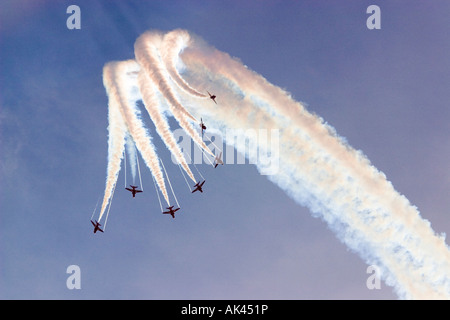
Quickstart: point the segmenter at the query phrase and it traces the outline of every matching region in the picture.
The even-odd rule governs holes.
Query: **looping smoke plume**
[[[422,218],[417,208],[395,190],[384,174],[375,168],[362,152],[355,150],[319,117],[308,112],[302,104],[292,99],[290,95],[245,66],[238,60],[209,46],[185,30],[175,30],[168,33],[147,32],[138,38],[135,44],[136,61],[130,62],[138,75],[135,79],[115,73],[116,68],[104,67],[104,82],[109,98],[109,142],[107,180],[101,215],[110,198],[120,167],[125,131],[129,132],[140,152],[150,151],[146,162],[158,182],[158,186],[164,194],[165,186],[159,167],[155,163],[155,154],[149,138],[141,123],[134,118],[135,113],[130,105],[129,91],[132,86],[138,86],[141,99],[169,149],[193,178],[162,114],[162,102],[155,98],[155,92],[159,92],[177,121],[199,146],[211,154],[199,135],[192,127],[192,123],[198,121],[193,115],[200,115],[208,121],[208,126],[225,133],[227,129],[251,128],[256,129],[279,129],[279,171],[268,177],[298,203],[309,208],[313,215],[322,218],[336,234],[339,239],[369,264],[376,264],[381,272],[381,278],[394,289],[400,298],[411,299],[450,299],[450,252],[444,237],[435,234],[428,221]],[[274,152],[268,142],[257,146],[268,153]],[[205,94],[207,90],[217,95],[217,106]],[[234,146],[245,153],[245,142]],[[138,136],[142,138],[143,142],[137,143]]]

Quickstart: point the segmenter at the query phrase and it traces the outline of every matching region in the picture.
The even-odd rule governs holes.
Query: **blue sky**
[[[108,61],[134,58],[133,43],[139,35],[149,29],[168,31],[177,28],[186,29],[198,35],[211,45],[234,56],[272,83],[289,91],[295,99],[306,103],[309,110],[321,116],[354,147],[363,151],[371,161],[420,211],[437,233],[450,233],[448,190],[450,186],[449,162],[450,156],[449,127],[450,41],[448,14],[450,7],[448,1],[433,1],[424,5],[421,1],[105,1],[5,1],[0,6],[0,295],[4,299],[395,299],[392,289],[383,283],[379,291],[366,288],[367,265],[336,238],[323,221],[312,217],[307,209],[299,206],[251,165],[231,165],[213,169],[205,165],[199,167],[207,181],[204,194],[189,194],[176,165],[167,167],[184,212],[175,219],[161,215],[149,171],[142,169],[144,192],[133,199],[127,191],[118,188],[114,196],[106,233],[93,235],[89,220],[98,198],[103,194],[106,175],[107,153],[107,98],[102,81],[102,67]],[[381,7],[382,30],[368,30],[366,8],[373,3]],[[66,8],[73,3],[81,7],[81,30],[68,30]],[[74,263],[81,268],[81,290],[68,290],[66,268]],[[160,156],[170,164],[168,151],[148,123]],[[122,170],[118,186],[125,184]]]

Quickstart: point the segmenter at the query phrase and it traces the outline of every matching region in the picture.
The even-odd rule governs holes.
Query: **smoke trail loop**
[[[140,136],[145,136],[145,130],[129,103],[122,101],[134,87],[138,88],[131,100],[141,99],[164,142],[191,179],[195,180],[160,108],[166,103],[170,113],[198,146],[213,157],[214,155],[194,128],[198,122],[193,115],[208,117],[208,125],[223,133],[244,128],[279,132],[278,138],[262,139],[236,139],[225,134],[225,142],[244,154],[249,145],[256,144],[257,152],[247,155],[252,162],[260,154],[270,155],[277,165],[276,172],[268,177],[298,203],[309,208],[312,214],[324,220],[336,234],[339,239],[368,263],[378,265],[384,281],[395,289],[400,298],[429,299],[450,299],[450,251],[443,236],[436,235],[428,221],[422,218],[417,208],[395,189],[383,173],[376,169],[362,152],[355,149],[320,117],[311,113],[284,90],[269,83],[266,79],[227,54],[208,46],[182,29],[166,33],[146,32],[135,41],[136,61],[127,62],[131,67],[117,74],[110,68],[104,68],[104,82],[109,98],[109,129],[107,182],[101,214],[109,200],[119,171],[125,136],[129,131],[141,154],[151,142],[148,137],[141,142],[137,141]],[[148,157],[148,164],[161,190],[166,188],[156,154]],[[212,105],[209,97],[202,93],[210,83],[214,83],[214,91],[220,99],[220,106]],[[128,83],[119,74],[135,80]],[[256,163],[260,172],[264,169],[261,163]],[[159,93],[163,102],[154,97]]]

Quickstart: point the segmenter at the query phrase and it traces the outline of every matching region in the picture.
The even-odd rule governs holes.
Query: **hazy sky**
[[[159,154],[165,163],[183,211],[175,219],[161,214],[149,170],[141,163],[144,192],[133,198],[124,188],[123,169],[120,174],[105,234],[93,234],[89,220],[99,198],[103,196],[107,161],[107,98],[102,80],[102,68],[107,61],[132,59],[134,41],[144,31],[152,29],[167,31],[177,28],[188,29],[218,49],[240,59],[244,64],[307,105],[310,111],[319,115],[355,148],[362,150],[376,167],[415,205],[437,233],[449,233],[450,137],[450,64],[449,1],[434,1],[267,1],[2,1],[0,7],[0,299],[397,299],[391,288],[382,283],[380,290],[369,290],[366,285],[367,264],[338,240],[321,219],[312,217],[308,210],[298,205],[251,165],[198,166],[207,180],[203,194],[189,192],[178,168],[169,161],[170,155],[149,121],[148,125]],[[77,4],[81,10],[81,30],[70,30],[66,28],[67,6]],[[381,7],[381,30],[368,30],[366,8],[372,4]],[[66,288],[67,267],[74,264],[81,269],[81,290]]]

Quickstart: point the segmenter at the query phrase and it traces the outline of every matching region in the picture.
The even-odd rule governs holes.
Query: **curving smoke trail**
[[[202,87],[205,77],[215,83],[215,91],[221,99],[221,108],[229,110],[217,113],[209,122],[221,130],[238,127],[251,128],[280,128],[279,172],[269,177],[299,203],[308,207],[313,213],[326,221],[342,241],[369,263],[379,265],[386,283],[394,287],[401,298],[450,298],[450,253],[443,236],[436,235],[427,220],[422,219],[418,210],[403,196],[398,193],[382,172],[378,171],[360,151],[355,150],[336,134],[333,128],[325,124],[321,118],[311,114],[288,94],[225,53],[193,43],[180,56],[185,65],[185,80],[195,87]],[[235,116],[229,109],[239,109],[239,116]],[[245,144],[235,146],[245,152]]]
[[[149,168],[157,183],[167,203],[169,203],[169,199],[159,161],[149,135],[142,122],[138,117],[135,104],[137,97],[133,95],[133,89],[134,83],[131,77],[126,75],[134,72],[138,72],[139,67],[134,60],[130,60],[119,62],[110,62],[105,65],[103,71],[103,79],[109,100],[109,117],[110,129],[109,127],[110,142],[108,146],[109,153],[108,160],[108,169],[106,185],[103,203],[100,211],[99,220],[100,221],[112,196],[113,189],[117,182],[118,174],[120,170],[120,165],[125,147],[125,138],[128,133],[133,139],[145,162]]]
[[[160,102],[156,95],[156,89],[151,84],[151,80],[145,72],[141,71],[138,76],[138,84],[142,97],[143,103],[155,126],[156,130],[168,148],[178,161],[191,179],[195,182],[195,179],[178,145],[172,132],[169,127],[166,117],[162,113],[159,106]]]
[[[104,196],[99,216],[99,221],[100,221],[108,205],[112,195],[113,190],[117,181],[124,149],[125,139],[127,132],[126,126],[120,111],[121,105],[121,101],[115,79],[115,75],[112,69],[106,65],[103,69],[103,83],[109,98],[108,101],[108,120],[109,124],[108,129],[109,134],[108,143],[108,157],[107,176]]]
[[[119,94],[122,99],[122,104],[121,113],[125,121],[130,134],[133,139],[147,166],[150,170],[166,200],[169,204],[169,199],[165,185],[164,178],[158,157],[153,144],[151,138],[142,121],[137,114],[136,101],[137,97],[132,95],[133,91],[132,88],[135,87],[135,83],[129,80],[129,78],[126,73],[137,72],[140,68],[134,60],[126,60],[128,61],[114,62],[110,62],[106,67],[110,66],[114,70],[114,74],[119,87]]]
[[[197,145],[207,152],[212,156],[214,156],[205,144],[201,138],[194,130],[187,118],[195,122],[198,122],[184,107],[175,96],[174,88],[170,84],[170,79],[168,79],[168,74],[163,63],[160,60],[159,49],[163,40],[161,35],[157,33],[146,32],[137,39],[135,43],[135,53],[137,61],[147,73],[158,89],[166,99],[170,106],[170,110],[175,118],[186,133],[188,133]]]
[[[319,117],[308,112],[304,106],[291,98],[289,94],[246,67],[238,60],[205,44],[201,39],[192,36],[185,30],[176,30],[166,34],[147,32],[138,38],[135,44],[136,59],[141,68],[137,83],[147,109],[159,102],[152,98],[144,98],[154,90],[159,91],[169,104],[172,114],[198,145],[210,152],[193,129],[190,122],[196,121],[192,114],[200,114],[208,118],[209,126],[223,133],[226,142],[245,154],[247,146],[246,139],[236,141],[225,133],[232,129],[274,130],[280,135],[266,139],[254,138],[251,143],[256,143],[260,154],[275,156],[279,162],[277,171],[267,176],[298,203],[309,208],[312,214],[324,220],[336,234],[338,238],[370,264],[376,264],[382,272],[381,277],[388,285],[393,286],[399,297],[410,299],[450,299],[450,252],[443,236],[436,235],[428,221],[422,218],[418,210],[402,195],[398,193],[384,175],[373,166],[363,153],[354,149]],[[108,166],[108,176],[118,175],[115,166],[122,153],[110,151],[109,158],[114,159]],[[209,86],[220,99],[220,106],[216,107],[203,93]],[[110,146],[125,138],[119,129],[112,137],[110,128]],[[110,100],[110,117],[117,112],[118,107]],[[176,144],[170,147],[172,152],[180,152]],[[113,125],[120,129],[123,124],[116,120]],[[258,169],[262,172],[266,168],[257,162]],[[165,135],[169,129],[165,127]]]
[[[184,30],[175,30],[165,34],[163,38],[161,49],[161,55],[167,69],[167,70],[172,78],[180,88],[189,94],[196,97],[207,98],[208,96],[198,91],[190,86],[181,76],[178,71],[176,67],[177,63],[179,60],[179,54],[189,45],[190,37],[188,32]]]

